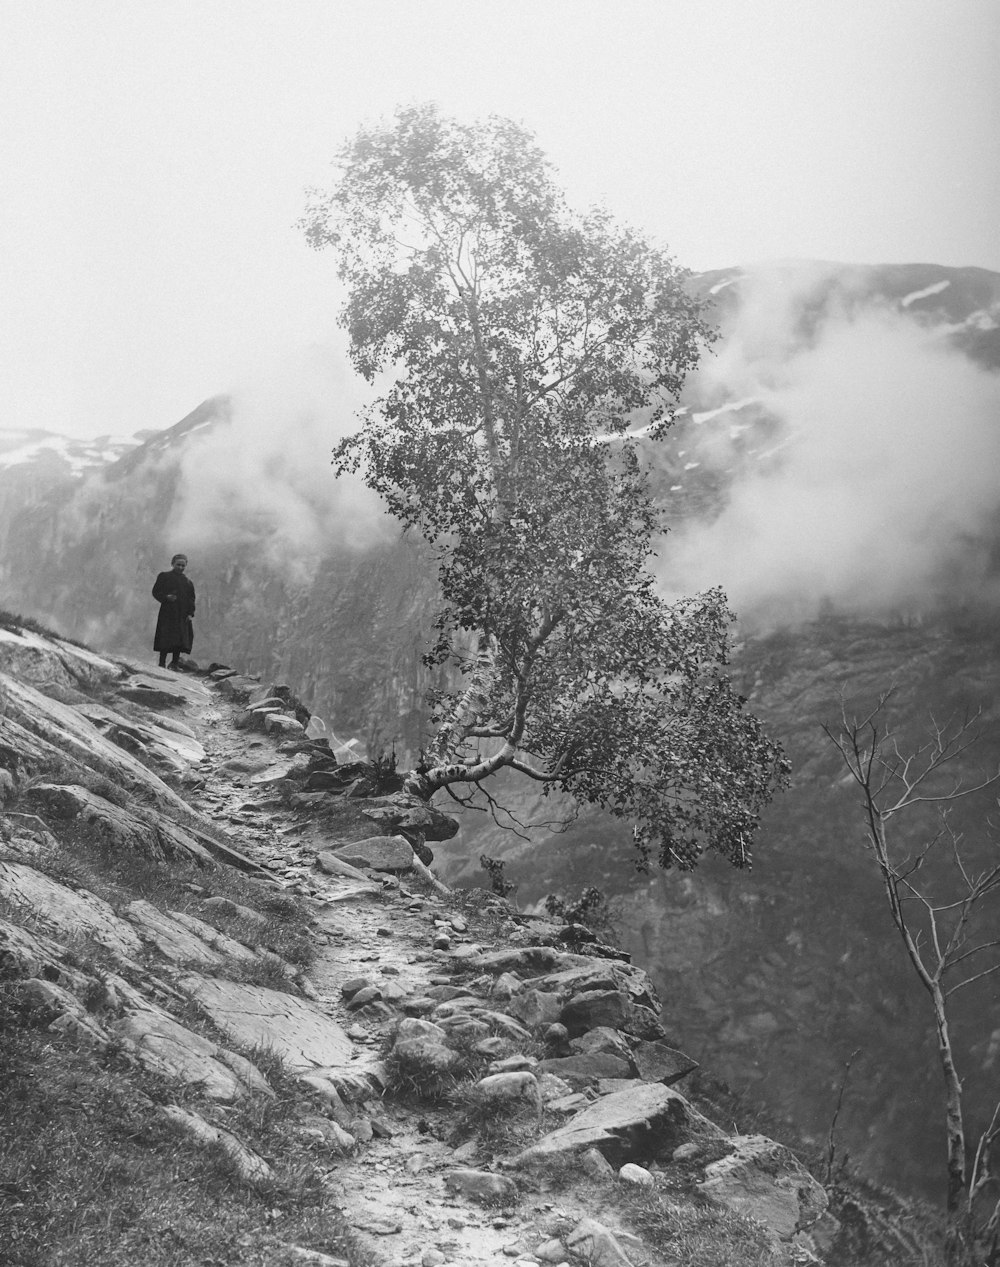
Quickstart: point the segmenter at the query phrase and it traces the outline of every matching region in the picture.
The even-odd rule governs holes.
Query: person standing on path
[[[152,595],[160,604],[153,649],[159,653],[159,667],[166,667],[167,653],[171,655],[170,669],[179,670],[179,657],[181,653],[189,654],[193,644],[193,618],[195,611],[195,587],[186,575],[187,557],[183,554],[175,554],[171,561],[171,570],[159,573],[152,590]]]

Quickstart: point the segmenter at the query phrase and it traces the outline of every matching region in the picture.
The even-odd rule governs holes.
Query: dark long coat
[[[193,583],[182,573],[171,570],[158,574],[151,594],[160,604],[153,646],[154,651],[179,652],[190,653],[193,643],[193,627],[190,619],[195,614],[195,589]],[[176,595],[176,601],[169,601],[169,595]]]

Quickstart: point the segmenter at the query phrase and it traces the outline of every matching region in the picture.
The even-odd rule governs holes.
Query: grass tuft
[[[50,639],[56,639],[84,650],[93,650],[86,644],[71,637],[66,636],[36,620],[32,617],[26,617],[0,608],[0,627],[15,634],[25,631],[31,632],[39,636]]]
[[[787,1262],[786,1257],[774,1249],[766,1229],[753,1219],[701,1203],[680,1203],[650,1189],[636,1189],[622,1184],[620,1196],[620,1211],[648,1246],[686,1267],[779,1267]]]

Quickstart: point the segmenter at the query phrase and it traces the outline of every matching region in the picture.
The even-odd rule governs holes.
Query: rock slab
[[[723,1136],[723,1132],[698,1113],[681,1094],[664,1085],[642,1083],[600,1099],[514,1158],[515,1165],[527,1166],[559,1156],[572,1154],[595,1148],[617,1167],[629,1160],[651,1160],[659,1155],[667,1154],[684,1141],[693,1130]]]
[[[740,1214],[751,1216],[762,1223],[783,1240],[789,1240],[799,1230],[809,1227],[827,1211],[828,1200],[825,1190],[785,1147],[766,1137],[756,1135],[733,1137],[734,1153],[706,1166],[704,1179],[698,1186],[700,1191],[714,1202]]]
[[[209,1016],[235,1043],[246,1048],[262,1048],[271,1050],[295,1072],[305,1072],[319,1067],[342,1066],[350,1060],[353,1048],[351,1041],[339,1024],[307,1000],[277,990],[188,973],[180,982],[183,989],[192,996]]]
[[[402,871],[412,868],[414,855],[412,847],[402,836],[377,836],[343,845],[331,851],[334,857],[354,867],[365,867],[380,871]]]

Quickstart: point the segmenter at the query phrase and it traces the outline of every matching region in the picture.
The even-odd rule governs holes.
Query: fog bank
[[[684,440],[701,474],[731,480],[721,512],[709,521],[691,522],[670,533],[661,552],[661,579],[670,592],[688,592],[721,583],[740,615],[765,620],[811,616],[821,602],[865,613],[919,607],[934,599],[979,596],[996,585],[988,570],[1000,495],[1000,378],[972,362],[948,343],[946,328],[928,324],[902,307],[817,307],[813,302],[824,276],[815,268],[793,288],[787,271],[759,275],[749,286],[735,328],[699,373],[697,387],[700,398],[743,405],[705,418]]]
[[[262,364],[255,375],[231,392],[232,419],[193,436],[184,451],[179,495],[170,529],[173,538],[192,551],[223,547],[257,550],[261,563],[287,571],[294,580],[307,581],[322,554],[332,549],[356,549],[390,536],[394,530],[380,503],[357,476],[337,477],[331,461],[334,444],[358,426],[355,415],[362,401],[362,383],[354,377],[343,353],[330,347],[315,347]]]

